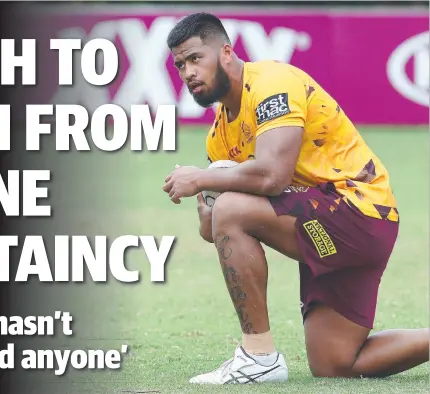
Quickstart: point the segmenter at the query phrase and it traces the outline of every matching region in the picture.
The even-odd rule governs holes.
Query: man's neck
[[[230,78],[231,84],[231,88],[229,92],[221,101],[224,106],[228,109],[228,119],[230,122],[237,118],[240,112],[242,93],[243,88],[244,68],[244,63],[242,60],[238,60],[238,62],[234,66],[231,71]]]

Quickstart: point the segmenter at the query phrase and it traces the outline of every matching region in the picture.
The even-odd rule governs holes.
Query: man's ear
[[[226,63],[230,63],[233,60],[234,54],[232,46],[229,44],[224,44],[221,49],[221,54],[223,58],[223,59]]]

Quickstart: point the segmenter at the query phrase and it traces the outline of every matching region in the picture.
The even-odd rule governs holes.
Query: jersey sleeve
[[[220,129],[219,122],[221,118],[221,104],[217,110],[215,120],[213,124],[208,133],[206,140],[206,152],[207,156],[208,164],[221,160],[228,160],[228,151],[227,151],[220,135],[221,131]]]
[[[214,140],[213,133],[214,133],[213,129],[211,129],[208,134],[206,140],[206,152],[207,156],[208,164],[210,164],[218,160],[216,145]]]
[[[293,73],[288,73],[282,76],[276,75],[265,77],[261,77],[261,80],[256,84],[252,102],[256,125],[256,137],[271,129],[287,126],[295,126],[304,127],[306,119],[307,107],[307,103],[305,83]]]

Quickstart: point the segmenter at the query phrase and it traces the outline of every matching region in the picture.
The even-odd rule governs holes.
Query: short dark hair
[[[190,38],[198,36],[202,40],[209,38],[221,38],[231,45],[231,43],[227,33],[220,19],[211,14],[202,12],[189,15],[177,23],[168,35],[167,44],[170,49],[178,46]]]

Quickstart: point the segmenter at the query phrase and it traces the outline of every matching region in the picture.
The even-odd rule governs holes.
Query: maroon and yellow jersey
[[[299,126],[305,128],[301,150],[294,174],[292,185],[313,187],[325,183],[332,183],[345,201],[354,205],[364,214],[376,218],[398,221],[396,202],[390,186],[388,173],[379,159],[366,144],[355,127],[333,98],[305,72],[291,65],[271,61],[245,62],[240,114],[230,123],[224,105],[219,105],[214,123],[208,134],[206,144],[209,161],[232,160],[240,163],[254,158],[256,138],[263,133],[271,129],[287,126]]]

